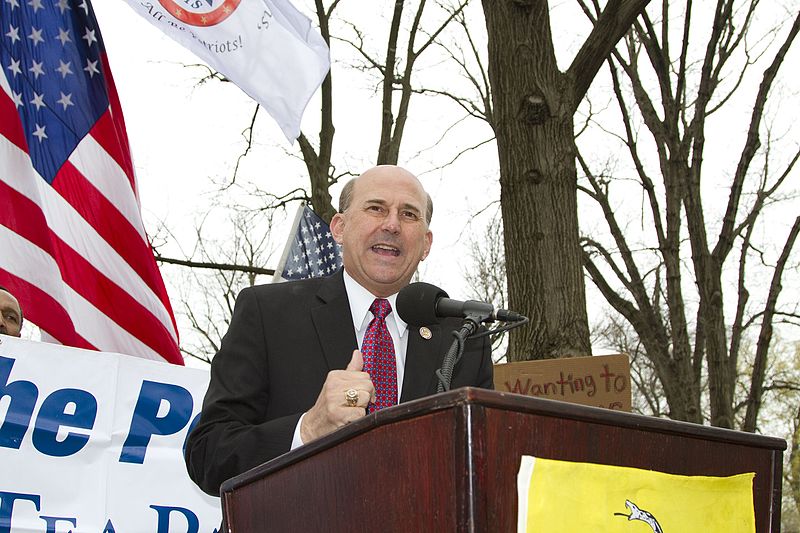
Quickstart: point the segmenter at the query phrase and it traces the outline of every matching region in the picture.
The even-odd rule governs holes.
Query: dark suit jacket
[[[211,377],[199,422],[189,435],[185,452],[188,471],[192,479],[207,493],[217,495],[223,481],[289,451],[295,428],[302,413],[313,406],[329,371],[346,367],[357,344],[341,270],[330,277],[245,288],[238,296],[230,326],[211,365]],[[401,402],[436,393],[437,381],[435,374],[453,340],[452,332],[461,326],[460,320],[447,319],[440,324],[428,326],[434,336],[429,340],[422,339],[418,328],[409,327]],[[454,370],[451,387],[472,386],[492,388],[492,365],[489,341],[485,337],[466,343],[465,353]]]

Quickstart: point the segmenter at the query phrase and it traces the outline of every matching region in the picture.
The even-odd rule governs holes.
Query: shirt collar
[[[372,319],[372,315],[369,309],[376,297],[372,293],[362,286],[349,275],[346,270],[343,270],[343,274],[345,286],[350,306],[351,314],[355,330],[359,332],[366,320],[367,324]],[[402,338],[407,328],[407,323],[401,319],[395,311],[397,293],[385,298],[391,303],[392,311],[386,318],[386,320],[394,320],[399,334]]]

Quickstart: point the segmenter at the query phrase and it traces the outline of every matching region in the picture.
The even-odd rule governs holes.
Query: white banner
[[[109,353],[101,353],[36,342],[0,335],[0,533],[127,532],[182,533],[215,532],[221,523],[220,500],[203,494],[187,476],[182,451],[190,428],[198,416],[210,374],[206,371]]]
[[[303,111],[328,72],[330,66],[329,51],[326,43],[307,18],[287,0],[125,0],[133,10],[228,78],[261,105],[277,122],[289,140],[294,141],[299,135]]]

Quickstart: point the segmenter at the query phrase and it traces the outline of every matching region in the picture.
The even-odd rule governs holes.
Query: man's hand
[[[345,370],[335,370],[328,373],[326,380],[314,406],[304,415],[300,430],[300,435],[303,443],[308,443],[315,439],[325,435],[346,424],[366,415],[366,406],[374,400],[374,388],[368,373],[362,371],[363,365],[363,357],[360,351],[355,350],[350,361]],[[349,406],[346,397],[346,393],[350,388],[358,392],[358,400],[356,406]]]

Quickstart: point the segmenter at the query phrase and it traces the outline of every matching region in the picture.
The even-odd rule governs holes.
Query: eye
[[[411,221],[415,221],[419,220],[419,215],[414,211],[409,210],[405,210],[401,212],[402,217]]]
[[[367,211],[379,214],[384,212],[384,208],[380,205],[375,204],[373,205],[368,205],[366,208]]]

